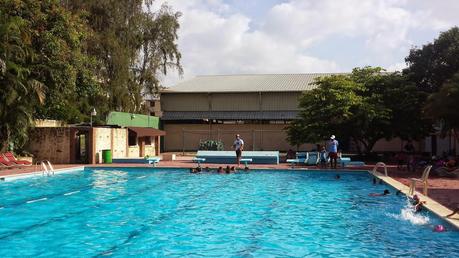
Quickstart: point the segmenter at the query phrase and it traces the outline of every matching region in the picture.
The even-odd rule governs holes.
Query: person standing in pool
[[[240,160],[241,158],[244,145],[244,141],[241,138],[239,134],[236,134],[236,139],[233,144],[233,148],[235,149],[237,162],[238,168],[240,165]]]
[[[330,159],[330,167],[336,169],[337,167],[338,149],[339,142],[335,139],[335,135],[331,135],[330,139],[327,144],[328,155]]]

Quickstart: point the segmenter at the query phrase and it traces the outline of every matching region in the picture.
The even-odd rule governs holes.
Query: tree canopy
[[[41,1],[25,0],[21,1],[5,0],[0,3],[0,58],[3,64],[3,68],[0,74],[0,95],[2,99],[0,103],[0,149],[4,150],[8,142],[13,141],[19,146],[26,140],[27,130],[37,116],[71,121],[80,119],[80,108],[84,107],[84,103],[90,102],[92,97],[97,96],[99,88],[90,71],[91,60],[83,52],[83,42],[86,36],[83,23],[80,18],[65,10],[58,1],[47,0]]]
[[[138,112],[142,110],[144,96],[157,93],[160,86],[159,76],[164,75],[172,68],[181,72],[180,55],[176,41],[179,27],[178,19],[181,13],[174,13],[166,4],[156,13],[149,9],[153,1],[149,0],[101,0],[97,1],[87,0],[62,1],[56,0],[5,0],[0,3],[0,150],[7,148],[8,143],[15,143],[17,148],[25,142],[28,129],[35,118],[58,119],[73,123],[88,121],[90,110],[95,106],[101,118],[112,110],[131,112]]]
[[[406,78],[398,73],[384,73],[381,68],[364,67],[366,68],[355,68],[351,74],[345,75],[336,75],[320,78],[315,81],[317,88],[303,93],[299,106],[301,110],[298,119],[292,123],[288,130],[289,139],[292,144],[311,143],[327,139],[332,133],[344,139],[349,139],[353,141],[358,150],[361,145],[366,153],[370,152],[377,141],[381,139],[390,139],[394,137],[400,137],[405,139],[422,137],[429,132],[430,125],[420,112],[424,95],[417,90],[415,86],[407,82]],[[298,135],[303,135],[299,138],[294,137]]]
[[[157,93],[160,86],[158,76],[167,74],[169,69],[175,69],[181,73],[182,69],[180,64],[181,56],[176,42],[179,26],[178,19],[181,14],[173,11],[167,5],[163,5],[157,13],[150,10],[153,0],[101,0],[97,1],[89,0],[75,0],[66,2],[65,6],[74,12],[85,14],[87,22],[93,32],[88,45],[88,54],[98,60],[97,78],[103,83],[108,99],[109,110],[136,112],[142,111],[144,96]]]
[[[429,92],[435,92],[439,90],[444,83],[459,71],[459,27],[453,27],[447,31],[440,33],[439,37],[431,43],[424,45],[420,48],[415,48],[411,49],[409,54],[405,60],[407,62],[408,68],[404,70],[410,81],[414,82],[420,89]]]
[[[433,119],[437,120],[440,126],[440,130],[444,133],[449,130],[459,130],[459,114],[458,110],[459,96],[459,73],[456,73],[454,77],[450,80],[446,81],[439,91],[430,95],[426,103],[425,110],[428,116],[429,116]]]

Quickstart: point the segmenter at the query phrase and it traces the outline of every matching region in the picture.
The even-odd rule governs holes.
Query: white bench
[[[241,157],[240,162],[243,162],[245,165],[245,167],[248,167],[248,163],[253,161],[252,160],[251,158],[242,158]]]
[[[152,164],[155,168],[156,166],[159,162],[161,159],[162,158],[157,157],[153,157],[151,158],[147,158],[147,160],[148,164]]]
[[[291,164],[291,166],[292,169],[296,166],[294,165],[300,162],[300,159],[287,159],[286,162]]]
[[[194,157],[193,160],[193,162],[197,162],[198,163],[198,167],[202,166],[201,165],[201,162],[205,162],[206,160],[207,159],[203,158]]]

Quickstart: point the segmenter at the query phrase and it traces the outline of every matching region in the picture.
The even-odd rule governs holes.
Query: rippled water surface
[[[40,177],[0,183],[0,257],[92,257],[97,256],[130,257],[301,257],[308,256],[349,257],[452,257],[459,254],[459,232],[440,219],[426,212],[419,214],[412,213],[404,196],[370,197],[369,193],[392,189],[385,185],[372,185],[370,174],[364,173],[341,173],[341,179],[337,180],[334,172],[280,171],[257,171],[234,174],[189,174],[186,170],[168,169],[93,169],[50,177]],[[433,233],[432,229],[435,224],[444,224],[449,231],[444,233]]]

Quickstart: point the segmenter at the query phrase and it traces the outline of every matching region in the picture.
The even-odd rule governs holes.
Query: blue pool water
[[[319,256],[342,257],[445,257],[459,254],[459,232],[440,219],[427,212],[415,215],[407,207],[406,197],[402,196],[370,197],[369,193],[392,189],[386,185],[372,185],[370,175],[362,172],[342,173],[340,180],[336,180],[334,172],[282,171],[260,171],[236,174],[189,174],[186,170],[174,169],[132,168],[92,169],[49,177],[39,177],[0,183],[0,257],[183,257],[292,257]],[[450,231],[443,233],[432,233],[432,227],[437,224],[444,224]]]

